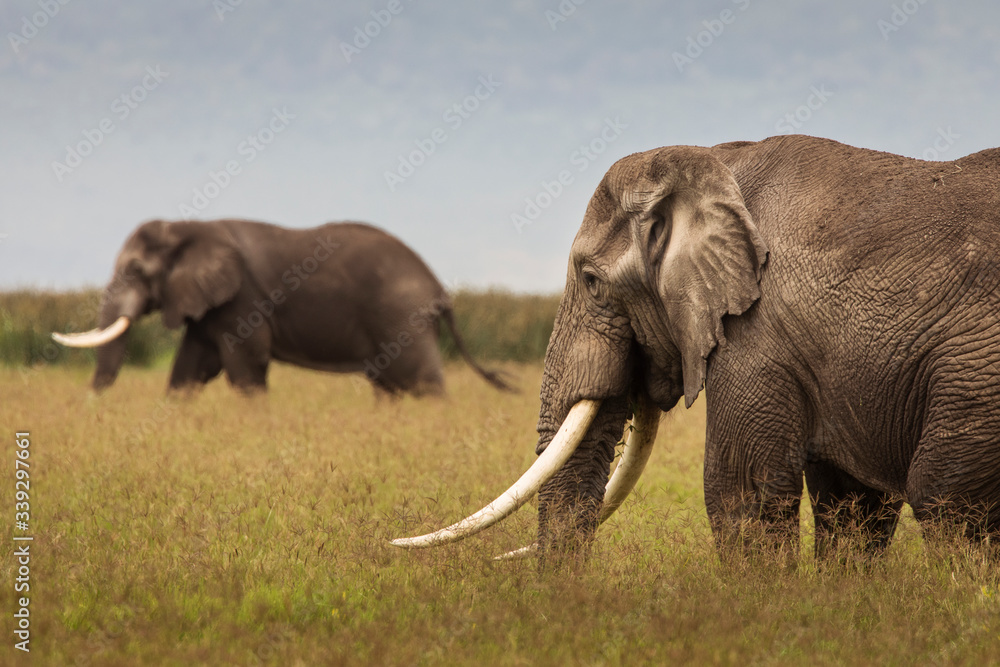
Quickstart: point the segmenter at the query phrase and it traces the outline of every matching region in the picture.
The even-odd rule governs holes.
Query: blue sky
[[[147,219],[246,217],[297,227],[344,219],[365,220],[390,230],[416,249],[448,287],[499,287],[526,292],[561,291],[570,244],[595,186],[612,161],[630,153],[671,144],[707,145],[795,131],[916,157],[951,159],[1000,144],[1000,4],[990,0],[949,4],[941,0],[810,2],[743,0],[686,3],[549,0],[459,4],[421,0],[382,0],[354,3],[211,0],[129,4],[102,0],[4,0],[0,13],[0,287],[74,288],[104,284],[125,236]]]

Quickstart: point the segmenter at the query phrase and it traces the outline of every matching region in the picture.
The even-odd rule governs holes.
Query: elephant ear
[[[171,224],[167,235],[172,251],[172,261],[165,280],[162,309],[164,325],[171,329],[181,326],[185,319],[200,320],[209,309],[222,305],[232,299],[240,288],[242,280],[242,261],[233,241],[223,229],[211,223],[177,222]]]
[[[760,296],[759,282],[768,251],[747,209],[738,185],[731,171],[705,149],[688,148],[659,155],[653,162],[648,176],[631,197],[642,209],[638,240],[643,243],[651,280],[664,306],[671,335],[681,354],[686,407],[691,406],[705,384],[707,359],[716,345],[725,343],[722,316],[743,314]]]

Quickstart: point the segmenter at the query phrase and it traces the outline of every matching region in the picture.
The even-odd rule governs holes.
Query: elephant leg
[[[444,385],[443,364],[436,337],[431,330],[425,334],[412,337],[410,344],[405,346],[400,345],[398,354],[380,373],[373,381],[377,391],[382,390],[392,394],[399,392],[407,392],[417,396],[435,396],[444,394]]]
[[[901,498],[881,492],[862,483],[849,474],[831,464],[823,462],[807,462],[805,469],[805,478],[813,509],[815,528],[815,553],[818,560],[839,554],[843,538],[854,538],[865,555],[874,556],[883,552],[890,542],[896,527],[903,502]]]
[[[372,381],[376,403],[380,404],[393,402],[399,397],[399,390],[393,386],[380,379],[376,379]]]
[[[803,464],[808,422],[806,400],[793,378],[779,375],[780,369],[762,367],[754,370],[754,380],[748,381],[740,374],[731,374],[721,365],[716,368],[708,393],[705,471],[705,500],[714,535],[721,554],[741,553],[747,555],[761,551],[782,553],[785,558],[795,560],[798,554],[800,501],[803,488]],[[769,388],[748,394],[742,387]]]
[[[270,333],[265,327],[261,327],[254,335],[236,344],[225,344],[220,347],[222,366],[231,385],[245,393],[252,394],[267,389],[267,374],[270,358]]]
[[[215,344],[194,327],[190,325],[186,330],[174,361],[168,385],[170,390],[178,390],[187,387],[204,385],[219,374],[222,369],[222,363],[219,351]]]
[[[963,535],[976,543],[992,543],[995,553],[1000,554],[1000,410],[1000,378],[996,379],[992,395],[986,390],[974,396],[970,391],[952,393],[936,403],[932,402],[922,435],[908,471],[906,487],[907,499],[927,536],[953,537]]]

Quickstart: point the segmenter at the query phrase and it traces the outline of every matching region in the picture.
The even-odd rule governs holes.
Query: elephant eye
[[[139,260],[133,260],[128,263],[123,271],[122,276],[125,279],[134,284],[148,284],[149,280],[149,276],[146,273],[142,264]]]
[[[587,289],[592,295],[597,296],[598,294],[600,283],[600,279],[594,272],[585,269],[582,273],[583,282]]]

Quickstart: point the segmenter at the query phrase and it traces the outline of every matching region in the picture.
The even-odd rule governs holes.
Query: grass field
[[[489,557],[532,540],[536,513],[529,505],[499,528],[455,546],[413,553],[395,549],[387,540],[446,525],[491,500],[532,462],[540,364],[502,365],[518,379],[523,394],[496,393],[463,365],[449,365],[447,399],[376,403],[367,385],[355,379],[275,366],[269,395],[247,400],[218,380],[195,398],[164,398],[166,368],[125,368],[115,386],[98,398],[88,394],[89,367],[68,365],[0,369],[0,422],[5,430],[3,502],[13,522],[15,431],[30,431],[31,656],[35,665],[214,665],[666,665],[670,664],[953,665],[1000,664],[1000,574],[973,551],[928,552],[912,519],[905,520],[887,556],[875,567],[817,568],[806,551],[797,571],[777,571],[766,564],[726,570],[716,561],[700,492],[705,401],[665,416],[652,460],[633,498],[600,530],[591,560],[573,571],[539,572],[532,561],[494,563]],[[21,664],[11,629],[17,566],[9,539],[0,550],[0,596],[4,618],[3,664]]]

